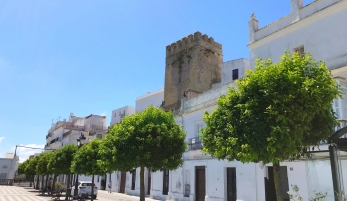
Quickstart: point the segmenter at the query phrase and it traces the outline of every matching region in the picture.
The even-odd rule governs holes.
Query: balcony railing
[[[188,144],[188,149],[191,150],[201,150],[203,148],[201,140],[199,137],[197,137],[189,139]]]
[[[62,136],[64,138],[71,134],[71,130],[69,131],[64,133]]]
[[[50,144],[52,144],[58,141],[59,141],[59,137],[56,138],[50,141]]]

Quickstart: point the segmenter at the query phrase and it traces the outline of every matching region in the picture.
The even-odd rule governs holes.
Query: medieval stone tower
[[[199,31],[193,34],[195,35],[190,35],[166,47],[166,63],[165,74],[164,97],[164,102],[163,106],[166,111],[175,108],[179,108],[181,104],[181,100],[186,94],[187,90],[194,91],[194,93],[201,93],[210,89],[212,84],[217,83],[221,81],[221,67],[223,58],[222,53],[222,45],[214,41],[212,37],[209,38],[207,35],[202,35]]]

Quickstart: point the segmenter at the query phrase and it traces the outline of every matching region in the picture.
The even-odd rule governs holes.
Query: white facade
[[[19,161],[19,157],[11,153],[7,153],[5,158],[0,158],[0,179],[13,179],[18,168]]]
[[[341,24],[347,17],[347,0],[323,0],[315,1],[304,7],[301,0],[291,0],[292,13],[262,28],[258,29],[258,22],[253,14],[249,23],[249,33],[250,45],[249,43],[251,67],[254,67],[257,58],[265,59],[271,58],[273,62],[277,63],[286,50],[293,52],[300,49],[311,54],[316,61],[324,60],[327,66],[331,69],[334,76],[344,92],[343,97],[334,101],[333,107],[339,119],[346,120],[347,116],[347,99],[346,101],[347,84],[346,80],[347,76],[347,27]],[[333,190],[330,161],[327,152],[315,160],[300,161],[294,162],[284,162],[281,164],[287,167],[289,189],[291,184],[299,186],[301,196],[306,200],[311,197],[314,197],[314,191],[319,192],[328,192],[329,196],[327,200],[333,200]],[[341,152],[342,179],[347,183],[347,170],[346,172],[347,163],[346,152]],[[347,192],[346,184],[343,192]],[[323,145],[322,150],[328,150]]]
[[[95,115],[91,114],[83,118],[74,116],[74,114],[70,112],[69,120],[64,119],[63,121],[59,121],[53,124],[49,130],[46,136],[46,144],[44,148],[45,150],[49,151],[61,148],[68,144],[75,144],[77,147],[77,140],[82,133],[86,138],[85,143],[95,138],[102,138],[106,135],[107,131],[106,124],[106,116]],[[95,184],[100,190],[101,184],[101,179],[104,177],[95,175]],[[80,181],[91,181],[91,177],[89,176],[80,175],[79,178]],[[57,177],[57,181],[66,183],[68,178],[61,176]]]
[[[112,115],[110,125],[112,125],[120,123],[122,118],[127,115],[130,115],[135,114],[135,108],[131,106],[124,106],[126,107],[119,108],[115,110],[112,111]]]
[[[136,102],[135,111],[138,112],[142,111],[142,110],[151,105],[152,105],[155,107],[160,107],[164,99],[164,89],[160,89],[152,92],[147,92],[147,94],[141,96],[137,98],[136,97]]]

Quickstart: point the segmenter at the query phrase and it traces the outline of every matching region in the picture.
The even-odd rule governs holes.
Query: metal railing
[[[194,137],[196,138],[190,138],[188,142],[188,149],[191,150],[201,150],[203,148],[201,140],[199,137]]]

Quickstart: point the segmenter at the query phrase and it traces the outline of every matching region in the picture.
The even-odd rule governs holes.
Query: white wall
[[[135,113],[135,107],[129,106],[124,106],[126,107],[119,108],[112,111],[112,115],[110,125],[113,125],[121,122],[121,119],[123,114],[128,115],[136,114]]]
[[[17,155],[16,157],[10,158],[0,158],[0,176],[2,173],[6,174],[6,178],[3,179],[13,179],[18,168],[19,161],[19,157]]]
[[[305,52],[310,52],[317,61],[322,60],[326,61],[327,66],[331,69],[347,65],[347,27],[343,25],[342,19],[347,19],[347,1],[341,1],[309,16],[282,29],[281,28],[281,20],[278,21],[254,33],[257,41],[249,44],[251,67],[254,67],[256,57],[261,59],[271,58],[274,62],[278,62],[286,49],[293,51],[294,48],[304,44]],[[300,12],[310,12],[317,11],[317,5],[327,1],[317,1],[302,9]],[[267,35],[268,33],[263,34],[263,32],[268,32],[273,34]]]
[[[232,71],[236,69],[238,69],[239,78],[244,77],[246,70],[250,68],[250,61],[246,59],[242,58],[238,59],[225,62],[222,63],[221,71],[221,81],[220,83],[216,83],[212,85],[212,88],[217,87],[223,85],[227,83],[233,82],[233,78]]]
[[[149,92],[146,94],[137,98],[136,101],[135,111],[138,112],[142,111],[142,110],[151,105],[152,105],[155,107],[160,107],[164,98],[164,89],[161,89],[153,92]]]

